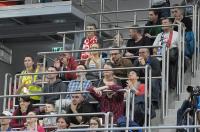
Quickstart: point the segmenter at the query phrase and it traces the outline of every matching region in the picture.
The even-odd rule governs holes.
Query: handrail
[[[187,5],[185,6],[180,6],[166,7],[151,8],[142,9],[138,9],[126,10],[114,11],[100,12],[94,13],[90,13],[86,14],[87,16],[92,15],[107,14],[120,13],[131,12],[144,11],[153,10],[166,9],[181,8],[194,7],[193,5]]]
[[[103,51],[118,50],[132,49],[147,48],[153,48],[162,47],[160,46],[138,46],[134,47],[129,47],[115,48],[104,48],[96,49],[82,50],[69,50],[65,51],[53,52],[38,52],[38,55],[51,54],[56,54],[65,53],[80,52],[86,52],[99,51]]]
[[[84,32],[99,31],[105,31],[118,30],[133,29],[147,28],[156,27],[164,27],[173,26],[177,26],[180,24],[172,24],[168,25],[157,25],[147,26],[133,27],[126,27],[120,28],[122,27],[108,28],[102,29],[88,30],[80,30],[76,31],[75,29],[75,31],[71,31],[59,32],[56,34],[65,34],[80,33]]]
[[[189,125],[185,126],[187,125],[183,125],[181,126],[155,126],[139,127],[122,127],[108,128],[109,129],[105,128],[90,128],[82,129],[84,128],[78,129],[68,129],[56,130],[59,132],[67,132],[65,131],[70,132],[85,131],[104,131],[108,130],[108,131],[112,130],[116,131],[117,130],[136,130],[143,129],[141,130],[154,129],[171,129],[186,128],[200,128],[200,125]]]

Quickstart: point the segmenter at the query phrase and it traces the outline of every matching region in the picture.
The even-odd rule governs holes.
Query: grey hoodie
[[[57,79],[53,84],[46,84],[43,89],[43,93],[48,93],[61,92],[65,92],[68,90],[66,90],[67,88],[65,84],[66,83],[63,83],[61,79]],[[45,95],[41,97],[40,103],[45,103],[47,101],[54,102],[60,98],[60,95]],[[62,95],[62,99],[63,98],[67,95]]]

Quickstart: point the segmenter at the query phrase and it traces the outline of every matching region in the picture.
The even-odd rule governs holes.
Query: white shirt
[[[162,44],[166,44],[167,43],[169,38],[170,32],[168,32],[166,33],[162,32],[158,34],[153,44],[153,46],[161,46]],[[173,33],[171,43],[170,48],[177,47],[178,47],[179,42],[179,38],[178,33],[177,31],[173,31]]]

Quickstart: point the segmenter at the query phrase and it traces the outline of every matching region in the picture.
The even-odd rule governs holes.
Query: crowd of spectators
[[[114,123],[118,123],[118,119],[125,114],[126,109],[124,99],[127,99],[127,93],[122,90],[124,89],[134,91],[135,95],[134,120],[139,126],[144,126],[144,107],[145,83],[149,83],[144,81],[145,73],[144,69],[130,69],[130,67],[139,67],[148,65],[151,66],[153,78],[161,76],[161,59],[153,56],[154,55],[161,55],[161,48],[147,48],[129,49],[124,51],[120,49],[124,44],[123,36],[119,33],[115,35],[113,45],[109,48],[114,48],[107,53],[99,51],[87,51],[90,50],[105,48],[102,39],[94,30],[97,28],[95,24],[90,24],[86,26],[86,30],[92,30],[86,32],[86,37],[83,38],[79,48],[87,52],[80,52],[77,59],[69,53],[62,53],[55,58],[52,65],[47,67],[46,70],[37,65],[32,56],[28,55],[24,57],[24,63],[25,69],[21,72],[22,74],[31,73],[49,72],[45,76],[33,75],[26,75],[19,78],[18,88],[16,94],[48,93],[63,92],[77,92],[74,94],[50,95],[23,97],[19,97],[18,107],[13,111],[13,116],[20,116],[27,115],[31,116],[38,115],[55,115],[60,112],[68,114],[107,112],[112,112],[114,117]],[[173,23],[183,23],[186,28],[186,32],[192,32],[192,23],[191,19],[184,16],[184,11],[180,8],[173,8],[173,20],[166,17],[160,18],[159,11],[157,10],[149,10],[149,20],[146,24],[146,26],[157,25],[163,25],[163,27],[147,28],[143,31],[138,25],[133,25],[134,29],[129,29],[130,38],[127,42],[125,47],[150,46],[160,46],[165,45],[172,53],[170,56],[169,89],[176,89],[177,70],[178,60],[178,46],[180,44],[177,28],[170,26]],[[32,131],[36,130],[40,132],[44,132],[44,128],[48,131],[56,131],[56,129],[66,129],[78,125],[89,125],[90,128],[99,128],[106,122],[99,120],[105,118],[101,116],[94,117],[93,115],[87,116],[79,116],[61,117],[50,117],[38,118],[34,117],[8,120],[2,120],[6,127],[1,127],[2,130],[18,129],[25,131]],[[152,99],[153,109],[160,109],[161,82],[160,79],[155,78],[151,80]],[[125,68],[118,70],[111,70],[114,68]],[[92,104],[91,101],[98,101],[99,103]],[[39,104],[44,106],[33,106],[33,104]],[[1,116],[8,116],[4,112]],[[64,103],[64,105],[60,108],[59,105]],[[191,56],[185,55],[190,59],[191,59]],[[98,71],[98,69],[103,69],[104,71]],[[94,70],[87,72],[85,70]],[[43,86],[42,84],[44,80],[45,84]],[[85,91],[84,94],[80,92]],[[132,110],[133,106],[129,109]]]

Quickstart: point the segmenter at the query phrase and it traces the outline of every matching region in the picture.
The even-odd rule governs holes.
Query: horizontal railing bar
[[[50,95],[56,95],[60,94],[58,95],[72,94],[77,94],[90,93],[89,91],[75,91],[73,92],[59,92],[47,93],[43,93],[29,94],[28,95],[26,94],[12,95],[7,95],[3,96],[5,95],[0,95],[0,98],[7,98],[16,97],[20,97],[35,96]],[[117,91],[121,92],[126,92],[129,90],[125,89],[121,89]],[[102,92],[108,92],[112,90],[110,90],[105,90]]]
[[[83,113],[69,114],[60,114],[46,115],[36,115],[32,116],[28,115],[24,116],[1,116],[0,119],[9,119],[18,118],[16,119],[21,118],[31,118],[38,117],[36,118],[47,117],[68,117],[77,116],[81,116],[96,115],[104,115],[108,113],[101,112],[98,113]],[[112,112],[107,112],[110,114],[112,115]]]
[[[77,70],[65,71],[51,72],[46,72],[34,73],[30,73],[18,74],[14,75],[17,77],[18,76],[36,75],[40,75],[53,74],[65,73],[69,73],[84,72],[90,72],[103,71],[107,71],[122,70],[137,69],[145,69],[145,66],[141,66],[143,67],[129,67],[119,68],[105,69],[93,69],[81,70]]]
[[[123,27],[108,28],[102,29],[88,30],[81,30],[71,31],[59,32],[56,34],[71,34],[74,33],[72,34],[77,33],[89,32],[102,31],[107,31],[118,30],[133,29],[149,28],[156,27],[164,27],[173,26],[177,26],[180,24],[171,24],[169,25],[158,25],[146,26],[132,27],[125,27],[121,28]]]
[[[151,8],[142,9],[138,9],[126,10],[112,11],[103,12],[91,13],[86,14],[86,16],[94,15],[105,14],[121,13],[131,12],[144,11],[154,10],[165,9],[182,8],[195,7],[192,5],[187,5],[185,6],[180,6],[166,7]]]
[[[123,127],[107,128],[90,128],[82,129],[84,128],[78,129],[68,129],[56,130],[59,132],[64,132],[68,131],[66,132],[73,131],[71,132],[82,131],[93,131],[91,130],[96,131],[103,131],[110,130],[108,131],[115,130],[133,130],[144,129],[142,130],[151,129],[170,129],[185,128],[200,128],[200,125],[191,125],[185,126],[187,125],[184,125],[180,126],[155,126],[139,127]]]
[[[39,52],[36,54],[40,55],[55,54],[67,53],[80,52],[85,52],[100,51],[105,51],[116,50],[120,50],[133,49],[146,48],[150,48],[163,47],[161,46],[155,46],[151,45],[153,46],[143,46],[129,47],[115,48],[106,48],[96,49],[82,50],[69,50],[65,51],[53,52]]]

